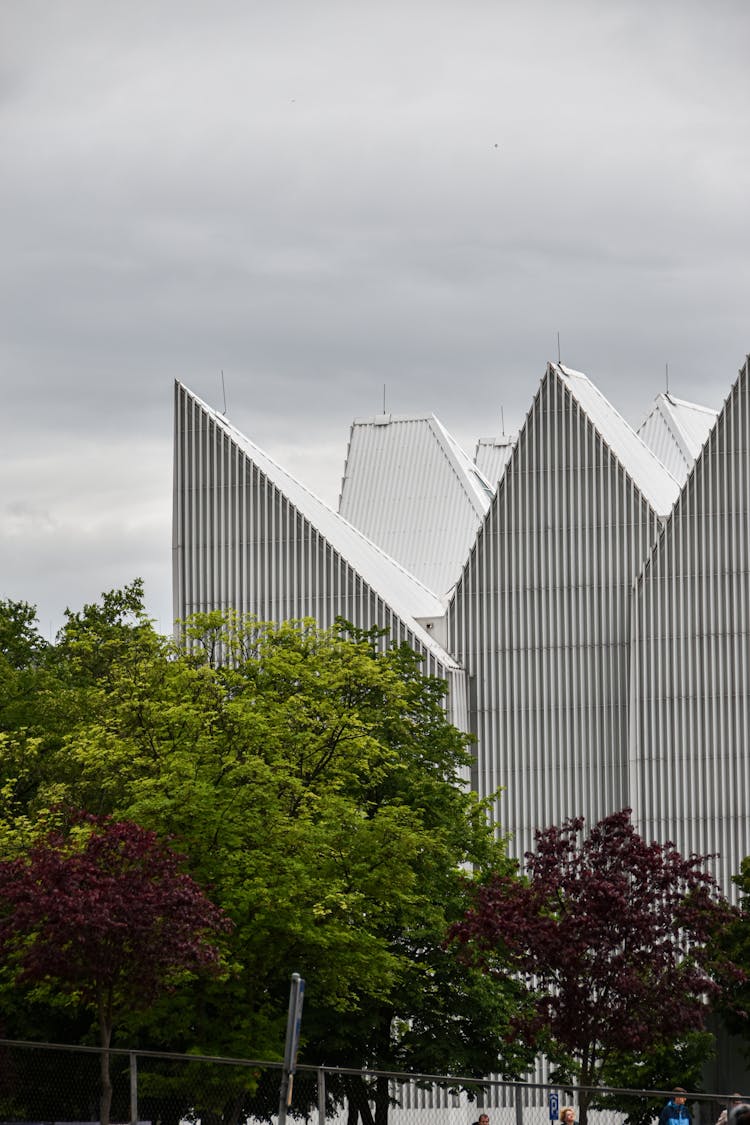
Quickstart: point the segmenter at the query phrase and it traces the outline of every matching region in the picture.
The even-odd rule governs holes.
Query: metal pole
[[[131,1125],[138,1125],[138,1084],[137,1057],[134,1052],[130,1052],[129,1057],[130,1087],[130,1121]]]
[[[294,1073],[296,1068],[296,1059],[300,1032],[305,983],[298,973],[293,973],[291,979],[284,1059],[279,1102],[278,1125],[285,1125],[287,1112],[291,1105]]]
[[[317,1074],[318,1119],[318,1125],[326,1125],[326,1095],[325,1072],[322,1068],[319,1068]]]
[[[523,1091],[520,1086],[516,1085],[515,1090],[515,1113],[516,1125],[523,1125]]]

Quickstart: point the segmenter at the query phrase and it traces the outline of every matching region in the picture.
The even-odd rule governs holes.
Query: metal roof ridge
[[[442,598],[308,488],[242,432],[220,412],[209,405],[184,384],[176,380],[179,386],[234,439],[238,439],[238,445],[248,454],[257,453],[260,460],[267,463],[277,471],[281,479],[288,482],[307,496],[331,518],[333,528],[340,526],[347,534],[351,534],[365,551],[381,559],[411,585],[428,597],[433,605],[419,608],[426,611],[415,614],[414,609],[395,604],[391,593],[383,589],[377,578],[363,573],[358,565],[347,557],[345,546],[336,544],[311,514],[307,514],[287,492],[279,481],[272,479],[272,483],[300,510],[300,514],[311,522],[321,534],[352,566],[376,593],[384,599],[429,649],[448,667],[460,668],[457,661],[430,634],[418,621],[417,617],[444,617],[447,608]]]
[[[435,417],[430,412],[414,414],[395,414],[389,411],[385,411],[371,415],[355,417],[351,425],[371,425],[375,423],[380,419],[388,418],[392,422],[429,421],[430,417]]]
[[[675,403],[666,392],[665,393],[658,396],[656,402],[656,411],[666,419],[670,435],[677,446],[688,467],[694,462],[695,458],[691,451],[683,429],[675,412],[672,408]]]
[[[660,392],[657,398],[665,398],[669,403],[681,408],[687,408],[697,412],[711,414],[717,417],[719,412],[714,408],[688,400],[682,399],[674,395],[670,392]]]
[[[660,515],[667,516],[672,509],[681,490],[680,484],[635,430],[585,373],[567,367],[560,363],[549,363],[548,368],[557,372],[602,439],[615,456],[654,510]],[[581,379],[607,412],[607,420],[595,418],[586,403],[576,394],[574,379]],[[622,443],[618,444],[617,430],[621,430],[620,437],[635,444],[635,450],[628,450]],[[648,466],[638,463],[636,452],[647,460]],[[611,422],[613,431],[610,437],[605,431],[608,422]],[[660,496],[659,491],[664,491],[665,495]],[[670,500],[667,495],[667,491],[672,495]]]
[[[483,518],[490,505],[494,490],[485,476],[459,443],[436,416],[432,413],[431,420],[437,430],[438,440],[442,439],[441,444],[447,448],[448,455],[456,474],[466,490],[480,519]]]

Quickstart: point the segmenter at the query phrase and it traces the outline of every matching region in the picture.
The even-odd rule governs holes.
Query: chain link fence
[[[403,1075],[380,1072],[299,1066],[294,1074],[288,1121],[315,1125],[472,1125],[484,1112],[492,1125],[550,1125],[569,1104],[577,1117],[580,1092],[545,1083],[507,1083],[500,1080],[428,1075]],[[112,1085],[111,1122],[120,1125],[258,1125],[278,1121],[282,1063],[117,1050],[110,1051],[110,1074]],[[82,1125],[100,1121],[101,1053],[98,1049],[0,1040],[0,1125]],[[590,1125],[643,1125],[656,1117],[668,1091],[597,1091],[607,1107],[588,1112]],[[729,1097],[720,1093],[689,1095],[695,1125],[713,1125]]]

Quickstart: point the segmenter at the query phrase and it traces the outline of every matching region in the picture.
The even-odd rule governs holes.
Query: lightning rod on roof
[[[386,385],[384,382],[383,387],[383,414],[387,413],[386,412]]]
[[[667,362],[665,365],[665,386],[666,394],[669,395],[669,366]]]
[[[227,411],[227,406],[225,384],[224,373],[222,368],[221,373],[222,388],[223,396],[223,404],[224,408],[223,411],[223,415],[226,415]]]
[[[557,335],[557,342],[558,362],[558,366],[561,362],[560,339],[560,334],[558,330]]]
[[[505,436],[504,415],[504,411],[502,405],[500,409],[501,417],[501,432],[502,436]]]

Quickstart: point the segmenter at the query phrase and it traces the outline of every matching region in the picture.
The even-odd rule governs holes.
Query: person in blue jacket
[[[690,1112],[686,1104],[686,1091],[680,1087],[676,1087],[672,1096],[660,1112],[659,1119],[659,1125],[691,1125],[691,1117]]]

